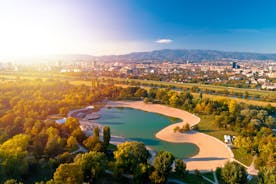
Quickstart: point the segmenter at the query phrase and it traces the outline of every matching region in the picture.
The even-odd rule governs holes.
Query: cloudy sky
[[[2,0],[0,4],[0,56],[27,56],[51,54],[88,54],[97,55],[129,53],[135,51],[144,51],[168,48],[211,49],[231,51],[270,52],[276,52],[276,2],[272,0],[196,0],[6,0]]]

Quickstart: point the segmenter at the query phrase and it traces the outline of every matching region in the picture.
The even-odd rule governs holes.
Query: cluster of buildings
[[[208,84],[231,81],[241,82],[245,84],[255,84],[259,86],[259,88],[271,90],[275,90],[276,88],[275,80],[276,76],[276,62],[272,61],[263,61],[233,60],[235,59],[230,60],[210,61],[199,62],[179,61],[180,62],[160,61],[123,61],[121,62],[117,60],[113,62],[104,62],[91,59],[91,60],[60,61],[44,64],[46,63],[35,64],[33,68],[41,72],[48,72],[50,71],[64,73],[77,73],[84,72],[98,76],[121,77],[137,78],[144,79],[151,79],[150,76],[160,77],[160,80],[164,80],[170,82],[197,82],[200,80]],[[0,63],[0,70],[9,70],[20,71],[25,69],[24,66],[17,65],[9,63]]]

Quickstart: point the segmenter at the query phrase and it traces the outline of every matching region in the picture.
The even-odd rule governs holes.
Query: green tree
[[[247,183],[247,174],[244,168],[245,167],[243,167],[237,163],[233,162],[228,162],[222,169],[221,174],[223,179],[226,184],[243,184]]]
[[[180,177],[184,177],[187,172],[186,169],[186,165],[183,160],[179,159],[176,159],[175,162],[175,173]]]
[[[109,144],[110,138],[111,137],[110,134],[110,127],[109,126],[105,126],[103,130],[103,141],[106,148]]]
[[[139,142],[124,142],[126,143],[119,144],[118,147],[117,151],[114,152],[114,157],[116,161],[115,163],[118,169],[122,171],[123,172],[132,173],[136,170],[140,163],[147,163],[147,159],[148,159],[150,155],[146,148],[144,144]]]
[[[275,166],[270,168],[266,167],[261,168],[258,176],[258,183],[261,184],[276,184],[276,168]]]
[[[168,175],[172,169],[172,165],[175,159],[171,152],[164,151],[159,151],[154,160],[154,166],[156,172],[158,172],[152,175],[154,175],[158,178],[157,179],[160,180],[163,178],[165,178],[166,181]],[[158,174],[160,176],[158,177],[157,176]],[[156,183],[158,183],[157,181]]]
[[[28,135],[23,134],[19,134],[9,139],[3,143],[0,147],[0,182],[2,178],[2,181],[8,178],[11,178],[20,179],[20,177],[28,172],[27,148],[30,139]]]
[[[151,167],[149,164],[145,163],[140,163],[136,169],[135,168],[134,175],[134,183],[140,184],[141,183],[148,183],[149,175],[152,165]]]
[[[93,135],[94,139],[99,141],[100,140],[99,137],[99,130],[100,132],[99,127],[95,127],[93,131]]]
[[[166,181],[166,177],[158,172],[158,171],[155,170],[155,172],[154,170],[150,176],[150,179],[152,183],[157,184],[164,184]]]
[[[107,160],[104,154],[104,153],[92,151],[91,152],[77,155],[74,161],[74,163],[75,163],[81,166],[81,169],[84,175],[84,181],[93,181],[93,179],[97,179],[101,174],[103,174],[107,166]]]
[[[45,152],[46,155],[51,156],[49,157],[55,156],[62,152],[64,147],[65,147],[65,142],[60,136],[54,135],[50,135],[48,138],[45,148],[44,152]]]
[[[57,184],[65,184],[63,183],[72,184],[82,184],[83,182],[83,172],[80,165],[79,165],[72,163],[67,163],[65,164],[61,164],[56,170],[54,174],[54,183]]]

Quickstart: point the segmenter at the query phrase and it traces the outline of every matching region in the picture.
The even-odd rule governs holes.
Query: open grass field
[[[236,135],[238,134],[233,131],[229,130],[225,130],[217,128],[215,124],[214,123],[214,117],[210,115],[196,115],[198,116],[202,119],[198,125],[199,129],[200,132],[205,133],[212,136],[217,138],[222,141],[224,141],[224,136],[225,134],[232,135]]]
[[[224,141],[224,136],[225,134],[230,135],[237,135],[237,133],[233,131],[229,130],[225,130],[217,128],[213,122],[214,119],[215,118],[209,115],[200,115],[198,116],[202,119],[201,120],[198,126],[199,126],[199,131],[203,133],[205,133],[209,135],[217,138],[221,140],[222,141]],[[250,165],[253,159],[253,156],[250,154],[246,153],[240,149],[234,148],[236,149],[232,149],[235,159],[236,159],[241,162],[248,166]]]
[[[232,150],[234,154],[235,159],[239,161],[248,166],[250,166],[251,163],[253,159],[253,156],[252,155],[247,153],[244,151],[240,149],[235,149],[236,148],[232,149]]]

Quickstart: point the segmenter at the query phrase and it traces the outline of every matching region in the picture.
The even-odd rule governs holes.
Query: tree
[[[7,180],[3,183],[6,184],[24,184],[21,182],[16,181],[18,180],[12,179],[8,179],[10,180]]]
[[[95,144],[100,143],[99,130],[98,126],[97,128],[96,126],[93,131],[93,136],[89,136],[87,139],[83,141],[83,143],[87,149],[88,148],[89,150],[93,150],[93,148],[97,145]]]
[[[128,173],[134,173],[135,170],[135,168],[136,170],[140,163],[147,163],[147,159],[148,159],[150,155],[146,148],[144,144],[139,142],[126,142],[118,145],[118,150],[114,152],[114,157],[116,161],[115,163],[118,169]]]
[[[24,174],[27,173],[28,169],[27,151],[27,147],[29,143],[29,136],[24,134],[18,134],[5,142],[1,145],[0,146],[0,181],[1,183],[1,179],[13,178],[18,179]]]
[[[229,111],[232,115],[233,114],[237,111],[237,104],[235,100],[231,100],[228,105]]]
[[[261,184],[276,184],[276,168],[275,166],[270,168],[265,167],[261,168],[258,176],[258,183]]]
[[[100,132],[99,127],[95,127],[93,131],[93,137],[94,139],[99,141],[99,130]]]
[[[84,177],[84,181],[93,181],[91,180],[96,179],[102,174],[103,174],[106,168],[107,164],[107,160],[104,154],[104,153],[92,151],[91,152],[77,155],[74,161],[74,163],[75,163],[81,166],[81,169],[83,173]]]
[[[187,132],[190,131],[190,127],[189,123],[185,123],[187,124],[183,125],[182,130],[183,132]]]
[[[176,159],[175,162],[175,173],[180,177],[184,177],[187,172],[186,169],[186,165],[183,160],[179,159]]]
[[[169,104],[174,107],[177,107],[182,105],[183,101],[176,93],[172,95],[169,99]]]
[[[164,177],[166,181],[166,179],[168,175],[172,169],[172,165],[175,159],[171,152],[164,151],[159,151],[154,160],[154,165],[155,171],[157,171],[158,172],[153,175],[159,174],[160,175],[159,179],[163,178]]]
[[[147,97],[147,90],[143,89],[144,88],[140,88],[135,92],[134,96],[137,97]]]
[[[221,174],[223,179],[226,184],[242,184],[247,183],[247,175],[245,170],[242,166],[235,162],[227,162],[227,164],[222,169]]]
[[[57,184],[65,184],[63,183],[72,184],[82,184],[83,182],[83,172],[80,165],[79,165],[72,163],[67,164],[67,163],[65,164],[61,164],[56,170],[54,174],[54,183]]]
[[[67,143],[66,147],[70,149],[72,151],[77,149],[78,147],[78,143],[75,137],[71,136],[67,139]]]
[[[203,97],[203,92],[201,91],[200,90],[199,97],[201,101]]]
[[[59,110],[59,114],[64,117],[66,117],[68,112],[69,112],[69,108],[67,107],[61,107]]]
[[[150,181],[151,179],[152,183],[157,184],[164,184],[166,181],[166,177],[165,176],[160,174],[158,171],[154,171],[150,176]]]
[[[134,175],[134,183],[140,184],[141,183],[149,183],[147,182],[149,178],[149,174],[152,167],[152,166],[146,163],[140,163],[136,169],[135,168]]]
[[[111,137],[110,134],[110,127],[109,126],[105,126],[103,130],[103,141],[106,148],[109,144],[110,138]]]
[[[45,148],[44,152],[49,156],[55,156],[62,152],[65,145],[65,143],[63,139],[59,136],[55,135],[50,135],[48,138]]]
[[[66,121],[63,125],[67,133],[70,134],[80,126],[79,120],[75,118],[70,117],[66,119]]]

